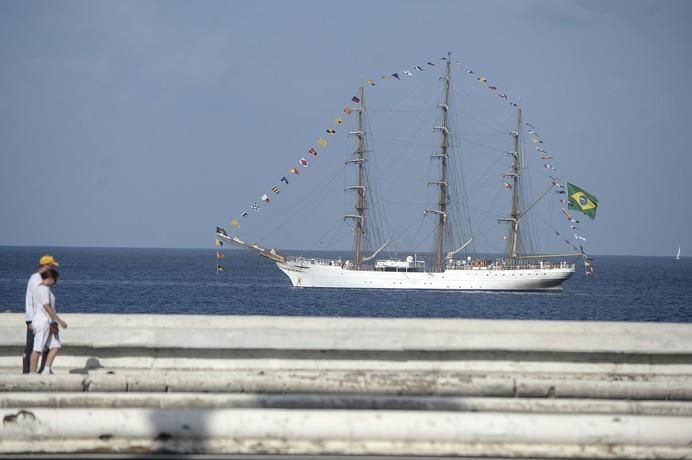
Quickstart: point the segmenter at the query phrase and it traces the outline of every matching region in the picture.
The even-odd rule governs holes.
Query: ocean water
[[[120,313],[239,315],[275,315],[452,318],[681,322],[692,322],[692,258],[650,257],[594,256],[597,276],[586,278],[580,265],[576,274],[563,285],[563,291],[546,293],[423,291],[399,290],[350,290],[294,288],[274,264],[247,251],[225,250],[225,272],[216,273],[215,249],[142,249],[39,247],[0,247],[0,311],[23,312],[26,283],[41,254],[50,253],[60,262],[61,279],[55,289],[58,311],[62,313]],[[347,253],[312,253],[305,251],[304,255],[349,258]]]

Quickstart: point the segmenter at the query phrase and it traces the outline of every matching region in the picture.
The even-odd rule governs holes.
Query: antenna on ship
[[[355,208],[355,214],[346,215],[344,218],[355,219],[354,234],[354,270],[360,270],[362,258],[361,253],[361,246],[364,227],[365,197],[366,190],[364,162],[366,161],[365,156],[365,139],[366,133],[364,127],[364,112],[365,108],[364,95],[364,88],[361,81],[358,102],[359,106],[353,109],[358,112],[358,125],[356,130],[349,133],[356,136],[356,150],[354,154],[355,158],[346,162],[355,164],[357,168],[357,184],[346,189],[356,191]]]
[[[443,272],[443,263],[445,259],[443,253],[444,234],[445,224],[447,220],[447,179],[449,135],[448,123],[449,107],[449,98],[451,67],[451,52],[448,52],[446,63],[446,71],[443,77],[445,87],[443,103],[439,106],[442,111],[442,125],[434,128],[440,131],[441,135],[440,152],[430,157],[440,159],[440,173],[439,180],[428,183],[431,185],[437,185],[439,189],[437,209],[426,209],[424,214],[433,213],[438,214],[438,219],[435,237],[435,262],[434,271],[439,272]]]

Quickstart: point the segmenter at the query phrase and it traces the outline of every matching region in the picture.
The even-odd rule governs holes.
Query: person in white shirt
[[[52,266],[41,274],[42,282],[33,291],[33,296],[34,314],[32,320],[32,327],[34,334],[33,350],[30,359],[30,369],[31,373],[36,373],[39,357],[47,347],[48,351],[46,365],[42,373],[47,374],[52,374],[52,364],[61,346],[58,336],[57,330],[51,332],[51,322],[57,323],[63,328],[67,328],[67,324],[59,317],[55,311],[55,297],[50,289],[58,280],[59,274]]]
[[[34,337],[33,331],[31,325],[34,313],[33,296],[33,289],[42,283],[41,273],[50,268],[59,266],[58,262],[51,255],[45,255],[40,258],[38,270],[36,273],[32,274],[27,284],[25,299],[25,319],[27,327],[25,348],[23,355],[23,373],[27,375],[30,371],[30,357],[33,349]]]

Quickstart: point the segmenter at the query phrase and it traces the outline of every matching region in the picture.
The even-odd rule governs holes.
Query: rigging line
[[[501,121],[493,121],[492,123],[488,123],[486,120],[475,116],[475,114],[465,114],[468,119],[468,124],[471,126],[477,126],[477,129],[487,129],[488,131],[502,133],[507,133],[507,129],[503,130],[501,126],[500,127]],[[473,107],[470,108],[473,110]]]
[[[452,179],[450,190],[450,209],[453,211],[451,215],[450,224],[447,229],[447,240],[451,242],[456,241],[461,242],[463,239],[475,236],[474,227],[471,222],[470,206],[468,205],[469,197],[464,176],[465,171],[464,164],[464,150],[460,144],[458,147],[456,141],[457,137],[456,133],[452,133],[452,140],[451,162]],[[453,109],[453,126],[460,127],[458,112]],[[475,243],[465,253],[474,253],[477,247]],[[453,196],[460,196],[460,200],[452,199]],[[452,98],[452,104],[456,106],[456,101]],[[460,133],[462,140],[467,138]],[[464,237],[459,240],[459,236]]]
[[[394,165],[383,171],[382,178],[382,186],[384,190],[394,178],[401,177],[400,172],[404,167],[419,163],[420,148],[430,149],[434,148],[431,144],[423,143],[401,142],[397,144],[407,147],[402,151],[397,151],[396,154],[390,161]],[[419,114],[414,121],[414,125],[417,129],[409,131],[409,138],[424,138],[423,132],[429,131],[429,126],[433,125],[432,121],[422,122],[430,117],[426,114]],[[425,177],[419,178],[421,182],[425,180]],[[381,139],[390,140],[386,136]],[[397,143],[393,140],[392,144]]]
[[[402,234],[406,233],[409,230],[417,223],[421,224],[423,220],[423,218],[421,217],[417,217],[419,218],[414,219],[409,225],[401,230],[395,235],[392,238],[392,240],[396,241],[400,238]]]
[[[417,123],[413,126],[421,126],[422,128],[423,123],[421,123],[421,118],[422,120],[423,115],[419,114],[416,120],[413,120]],[[381,121],[380,123],[382,123],[393,117],[390,116]],[[410,134],[416,134],[416,131],[415,131]],[[386,139],[388,138],[383,138]]]
[[[496,135],[498,136],[503,135],[503,136],[508,134],[504,131],[495,131],[491,132],[470,132],[466,133],[462,132],[459,133],[462,138],[464,137],[471,136],[489,136]]]
[[[416,83],[421,82],[417,85],[411,85],[409,91],[400,98],[400,102],[398,107],[396,105],[389,113],[396,113],[397,108],[403,106],[409,99],[413,99],[414,95],[417,96],[425,90],[429,85],[424,83],[421,79],[416,79]],[[391,114],[390,116],[386,118],[382,121],[387,121],[388,118],[391,118]]]
[[[475,182],[472,186],[473,190],[481,191],[485,191],[489,189],[495,191],[501,183],[496,177],[489,177],[481,176],[478,181]]]
[[[335,243],[339,242],[343,240],[348,237],[352,237],[352,232],[341,231],[343,232],[340,234],[336,233],[336,236],[329,240],[327,244],[325,249],[329,250],[329,248],[333,247]]]
[[[502,255],[504,253],[505,249],[504,247],[496,245],[496,243],[490,242],[492,241],[488,239],[481,236],[480,238],[479,236],[479,245],[481,245],[486,248],[490,249],[493,253]]]
[[[531,168],[529,168],[529,158],[526,157],[526,146],[527,136],[522,136],[520,146],[522,158],[523,181],[522,182],[523,190],[521,208],[527,210],[522,213],[527,214],[528,210],[535,205],[532,205],[527,208],[529,191],[533,189],[533,177]],[[524,221],[523,228],[522,242],[527,250],[526,253],[534,253],[537,248],[537,242],[540,241],[537,237],[537,227],[535,224],[534,214],[529,215]],[[520,129],[524,131],[523,125]]]
[[[394,109],[368,109],[368,112],[373,113],[403,113],[426,112],[435,112],[435,110],[433,109],[400,109],[398,110]]]
[[[382,219],[374,219],[368,229],[371,229],[375,238],[379,240],[383,240],[384,231],[381,224],[385,224],[389,228],[388,216],[385,212],[384,201],[379,186],[372,188],[372,198],[371,203],[374,203],[373,210],[380,210],[378,214],[382,216]],[[379,161],[373,161],[371,170],[376,173],[380,171]],[[433,110],[427,109],[425,110],[415,110],[419,113],[419,117]],[[385,183],[391,177],[392,171],[388,169],[389,176],[382,174]],[[414,144],[410,143],[399,143],[397,144],[407,146],[410,152]],[[369,138],[369,143],[376,144],[378,143],[377,139]],[[390,110],[390,113],[402,112],[407,110],[395,110]],[[372,117],[368,118],[368,129],[370,132],[370,125]],[[371,156],[372,159],[379,159],[380,155]],[[393,118],[392,114],[384,119]],[[396,157],[401,161],[401,154]],[[423,85],[420,90],[424,89]],[[405,101],[400,104],[404,105]],[[414,93],[411,90],[410,94]]]
[[[482,107],[475,103],[473,99],[463,91],[458,91],[451,89],[454,100],[458,99],[465,102],[464,106],[470,106],[473,110],[468,110],[468,116],[472,119],[484,125],[488,128],[493,128],[491,129],[502,131],[507,125],[499,121],[492,116]],[[484,119],[476,115],[476,114],[484,115]]]
[[[427,242],[427,241],[436,230],[437,229],[433,226],[431,230],[428,233],[428,234],[423,237],[418,244],[413,247],[412,251],[415,251],[420,248],[420,246]]]
[[[285,211],[289,214],[285,218],[268,233],[264,235],[257,240],[260,244],[262,242],[274,234],[292,219],[306,214],[313,209],[316,204],[323,201],[327,195],[326,193],[322,193],[330,186],[331,186],[336,177],[343,173],[346,165],[341,165],[337,169],[335,174],[333,174],[320,190],[320,193],[315,194],[315,199],[307,203],[301,203],[302,212],[298,213],[288,212],[292,210]],[[292,209],[299,208],[297,206]]]
[[[377,139],[372,139],[371,142],[375,144],[382,144],[395,145],[411,147],[426,148],[434,148],[434,146],[423,144],[410,143],[398,141],[390,140],[380,140],[384,138]]]
[[[543,223],[553,231],[553,237],[559,236],[556,233],[560,235],[564,238],[565,236],[543,218],[543,216],[537,214],[536,216],[543,221]],[[564,243],[564,240],[560,242]],[[570,229],[571,233],[572,229]]]
[[[411,251],[413,246],[412,241],[407,238],[401,237],[406,233],[418,222],[418,227],[414,235],[413,240],[415,240],[423,225],[424,221],[423,217],[418,217],[414,219],[409,224],[397,234],[392,237],[392,242],[391,247],[398,248],[398,252],[404,252]],[[404,240],[406,241],[399,241]]]
[[[388,201],[389,206],[390,205],[397,206],[414,206],[412,205],[424,207],[422,206],[427,206],[429,203],[421,201],[422,202],[408,201],[403,202],[393,201]]]
[[[378,183],[371,180],[372,175],[377,172],[380,154],[367,156],[369,160],[366,164],[365,173],[367,177],[366,180],[370,187],[367,199],[368,215],[370,219],[370,223],[366,228],[367,233],[366,238],[368,251],[372,250],[375,246],[379,246],[384,239],[384,228],[389,226],[389,217],[384,206],[382,194]],[[371,133],[371,125],[370,120],[368,117],[366,130]],[[370,151],[371,142],[366,137],[366,148]]]
[[[423,91],[428,85],[420,80],[416,80],[421,82],[420,84],[416,85],[409,86],[409,90],[400,100],[399,107],[402,107],[407,101],[412,99]],[[393,117],[395,112],[398,109],[395,107],[393,111],[381,121],[384,123]],[[377,173],[379,169],[378,165],[375,162],[373,172]],[[370,116],[366,120],[368,127],[368,132],[370,132]],[[374,143],[374,139],[368,139],[368,141]],[[384,176],[383,174],[379,174],[380,176]],[[400,155],[398,159],[401,159]],[[419,117],[421,116],[419,113]]]
[[[464,138],[463,140],[462,138],[462,142],[481,148],[486,150],[499,151],[506,151],[499,148],[498,147],[480,143],[472,141],[468,139]]]
[[[493,241],[492,244],[496,244],[496,240],[498,235],[497,229],[490,229],[489,226],[480,226],[478,232],[474,236],[478,241],[479,245],[484,244],[491,244],[488,242]],[[491,241],[490,236],[493,236],[492,240]]]
[[[474,90],[474,97],[478,97],[480,99],[487,99],[487,96],[482,96],[478,91]],[[465,88],[468,87],[475,86],[478,88],[487,86],[485,85],[480,86],[476,84],[472,84],[470,85],[466,85],[462,86]],[[469,93],[466,93],[470,96],[471,95],[470,91]],[[497,105],[495,105],[499,108],[501,106]],[[462,92],[461,89],[460,92]]]
[[[505,193],[504,192],[503,190],[498,190],[494,195],[493,199],[489,206],[487,207],[490,209],[494,209],[496,206],[498,200],[501,195]]]
[[[470,185],[472,189],[473,189],[487,182],[482,182],[480,181],[492,180],[494,184],[496,179],[490,179],[489,177],[492,171],[498,164],[502,164],[501,159],[504,155],[504,153],[495,157],[494,161],[491,164],[482,174],[478,176],[477,181]]]
[[[398,176],[399,172],[404,166],[412,164],[412,158],[419,153],[419,150],[413,148],[415,144],[409,143],[402,144],[407,147],[403,152],[397,152],[395,165],[390,167],[385,171],[378,170],[381,178],[381,185],[384,189],[387,183],[394,177]],[[423,116],[419,115],[413,126],[417,126],[418,129],[410,132],[411,137],[422,137],[421,133],[423,130],[424,126],[432,126],[434,123],[422,123]],[[425,146],[426,149],[436,148],[431,146]]]
[[[318,239],[320,245],[321,243],[322,245],[322,240],[326,239],[326,235],[334,233],[342,226],[342,222],[338,221],[336,221],[329,229],[320,235]]]
[[[488,180],[481,182],[480,181],[475,183],[474,184],[472,188],[476,191],[483,191],[490,190],[494,191],[497,190],[498,185],[498,181],[495,179],[488,179]]]
[[[469,196],[465,176],[466,171],[464,161],[465,150],[462,145],[456,142],[458,137],[456,133],[452,133],[451,139],[452,141],[453,169],[457,184],[453,190],[456,194],[461,193],[462,199],[460,204],[455,207],[460,219],[460,230],[468,236],[473,236],[474,232],[470,216]],[[454,126],[461,127],[458,110],[452,110],[452,119]],[[453,93],[451,103],[454,109],[456,109],[456,101]],[[473,243],[471,249],[475,250],[475,243]]]

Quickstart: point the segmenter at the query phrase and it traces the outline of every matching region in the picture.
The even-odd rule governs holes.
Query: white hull
[[[463,290],[533,291],[546,290],[561,290],[561,284],[574,273],[574,266],[569,264],[559,265],[555,268],[536,269],[451,269],[440,273],[426,272],[399,272],[368,270],[360,271],[345,269],[338,265],[313,264],[301,262],[287,261],[277,262],[277,266],[289,277],[293,285],[299,287],[343,288],[398,289]]]

